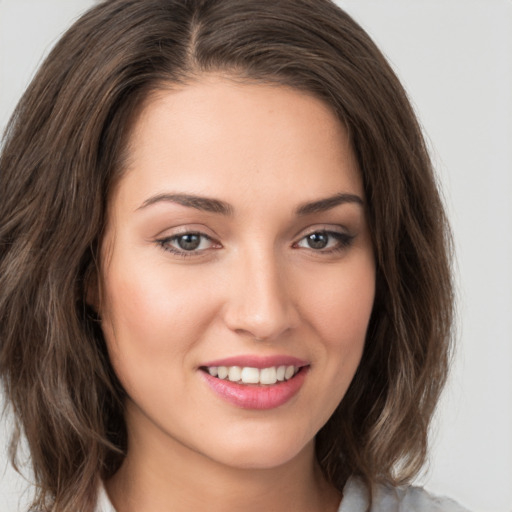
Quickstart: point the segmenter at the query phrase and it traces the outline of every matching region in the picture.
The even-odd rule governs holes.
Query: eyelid
[[[213,236],[199,229],[184,225],[162,231],[167,234],[158,236],[154,240],[163,250],[179,257],[198,257],[205,256],[213,250],[222,249],[222,244]],[[339,252],[348,249],[356,235],[351,234],[344,226],[329,224],[331,225],[314,225],[302,230],[295,238],[295,240],[292,244],[292,248],[297,249],[305,249],[318,254],[327,254]],[[197,235],[210,242],[208,247],[201,249],[193,249],[187,250],[174,246],[170,243],[185,235]],[[325,234],[335,239],[337,243],[332,247],[328,246],[323,248],[305,247],[300,245],[307,237],[319,233]]]
[[[350,233],[345,229],[340,226],[327,225],[312,226],[302,231],[302,233],[296,237],[296,240],[292,246],[297,249],[303,249],[308,250],[314,253],[325,255],[343,251],[349,248],[356,236]],[[317,249],[310,247],[303,247],[298,245],[309,236],[318,233],[327,234],[327,235],[336,239],[337,243],[334,247],[321,248]]]
[[[180,223],[174,226],[170,225],[165,227],[165,229],[161,229],[154,237],[155,241],[157,239],[170,238],[176,236],[192,233],[197,234],[201,234],[210,238],[215,239],[217,236],[207,225],[199,223],[188,223]]]
[[[220,243],[215,238],[208,234],[196,229],[191,229],[187,226],[180,226],[177,231],[174,232],[167,235],[157,237],[155,241],[160,247],[161,249],[178,257],[201,257],[212,250],[216,250],[222,247]],[[209,247],[202,249],[197,249],[187,250],[172,246],[171,242],[187,235],[194,235],[199,236],[212,243]]]
[[[343,235],[351,236],[351,231],[346,227],[342,225],[336,224],[314,224],[316,225],[311,225],[306,228],[300,230],[293,238],[297,241],[311,234],[321,232],[329,233],[333,233]]]

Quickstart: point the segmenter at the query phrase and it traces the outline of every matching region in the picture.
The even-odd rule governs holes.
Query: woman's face
[[[375,267],[364,205],[365,200],[360,173],[345,129],[322,101],[284,86],[244,84],[216,77],[207,77],[183,88],[161,91],[149,99],[131,134],[125,173],[111,198],[108,224],[102,250],[100,315],[112,364],[127,394],[126,416],[131,446],[143,446],[154,453],[187,452],[230,466],[253,468],[275,467],[313,450],[313,439],[345,394],[360,361],[374,297]]]

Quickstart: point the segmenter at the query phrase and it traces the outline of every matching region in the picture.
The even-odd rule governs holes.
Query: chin
[[[267,436],[262,438],[260,442],[254,438],[247,440],[235,442],[231,441],[229,445],[216,454],[212,454],[211,458],[227,466],[240,469],[253,470],[266,470],[280,467],[298,458],[314,456],[314,439],[305,443],[298,442],[293,433],[281,433],[279,435],[271,437]]]

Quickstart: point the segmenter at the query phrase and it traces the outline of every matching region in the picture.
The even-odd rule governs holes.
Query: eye
[[[157,241],[163,249],[176,254],[186,256],[213,248],[219,246],[210,237],[202,233],[196,232],[189,232],[175,235],[158,240]]]
[[[342,250],[349,247],[354,237],[350,235],[333,231],[322,230],[320,231],[316,231],[309,234],[304,237],[295,244],[295,247],[310,249],[316,251],[328,252]]]

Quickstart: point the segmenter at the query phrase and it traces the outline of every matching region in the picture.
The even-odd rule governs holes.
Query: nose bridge
[[[261,247],[244,250],[235,263],[236,269],[232,276],[231,292],[227,306],[227,323],[232,330],[249,335],[260,340],[265,340],[276,337],[296,325],[297,316],[287,281],[287,274],[275,250],[271,247]]]

